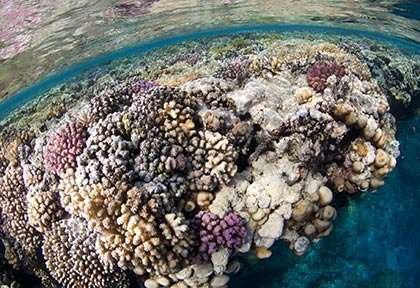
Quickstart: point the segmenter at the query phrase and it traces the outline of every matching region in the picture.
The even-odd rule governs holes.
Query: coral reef
[[[145,287],[227,287],[231,275],[240,269],[238,255],[252,251],[260,259],[270,258],[275,241],[283,240],[296,255],[304,255],[314,242],[330,234],[338,216],[336,199],[376,189],[385,184],[386,177],[394,168],[399,154],[395,123],[386,94],[360,56],[332,43],[287,43],[273,39],[253,44],[244,38],[228,43],[237,50],[218,45],[200,49],[198,59],[191,61],[178,55],[158,60],[154,68],[141,66],[136,73],[104,78],[105,84],[93,84],[88,93],[67,107],[48,122],[19,136],[12,123],[1,134],[0,163],[0,208],[2,237],[10,243],[9,262],[18,267],[25,255],[31,260],[24,264],[50,288],[56,282],[62,287],[127,287],[129,280]],[[42,256],[35,253],[42,246]],[[189,78],[190,71],[198,71]]]

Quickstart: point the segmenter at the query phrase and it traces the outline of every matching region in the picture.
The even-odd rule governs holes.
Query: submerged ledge
[[[353,29],[329,27],[330,26],[317,26],[310,24],[267,24],[265,25],[252,25],[222,28],[196,32],[165,38],[153,40],[148,42],[135,45],[131,47],[123,48],[108,54],[100,55],[69,67],[47,76],[42,80],[0,101],[0,120],[3,119],[13,111],[32,100],[49,89],[65,82],[78,75],[115,60],[140,55],[151,50],[178,44],[179,43],[211,37],[225,36],[246,33],[268,33],[272,32],[281,33],[291,32],[316,33],[324,33],[328,35],[342,37],[363,37],[392,45],[404,51],[415,54],[420,54],[420,44],[410,40],[390,35],[368,31]]]

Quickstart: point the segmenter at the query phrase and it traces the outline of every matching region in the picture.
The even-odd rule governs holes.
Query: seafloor
[[[254,287],[418,287],[419,250],[416,220],[419,208],[418,163],[418,108],[420,93],[420,59],[415,55],[367,39],[341,38],[299,34],[245,34],[192,41],[103,65],[44,93],[1,122],[0,208],[2,245],[1,284],[7,287],[83,287],[147,287],[227,287]]]

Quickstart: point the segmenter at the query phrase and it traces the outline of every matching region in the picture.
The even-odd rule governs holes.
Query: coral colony
[[[372,75],[369,66],[349,50],[330,43],[295,44],[282,46],[280,42],[265,49],[249,49],[246,55],[219,56],[211,60],[183,62],[190,71],[197,66],[212,62],[194,74],[173,77],[153,71],[150,77],[126,76],[95,90],[92,95],[35,129],[19,130],[11,124],[3,129],[0,172],[1,235],[8,265],[28,271],[37,277],[45,287],[128,287],[129,283],[149,288],[162,287],[227,287],[230,275],[241,268],[238,256],[253,252],[260,260],[271,256],[270,249],[277,240],[285,241],[296,255],[303,255],[315,241],[330,234],[336,216],[335,199],[344,195],[374,190],[384,185],[384,178],[394,169],[399,152],[395,134],[395,119],[390,113],[386,94]]]

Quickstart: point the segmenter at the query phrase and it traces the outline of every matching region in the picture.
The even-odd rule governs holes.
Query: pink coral
[[[195,229],[198,230],[200,243],[199,252],[199,259],[207,260],[211,254],[217,251],[221,247],[227,248],[233,252],[235,251],[244,244],[246,235],[247,233],[244,219],[237,214],[233,212],[228,213],[222,218],[210,212],[200,211],[195,217],[193,224]]]
[[[322,93],[326,87],[328,77],[334,75],[338,78],[344,77],[345,71],[343,66],[338,64],[334,61],[318,61],[312,65],[309,69],[307,73],[307,81],[310,86],[316,91]]]
[[[127,86],[125,92],[127,95],[147,93],[149,90],[159,86],[156,82],[144,80],[136,80],[135,82],[130,85]]]
[[[44,151],[44,159],[46,168],[51,172],[57,174],[63,173],[68,168],[74,167],[76,163],[76,158],[83,150],[86,144],[87,133],[85,128],[80,122],[73,122],[71,123],[67,123],[58,129],[49,139]]]

